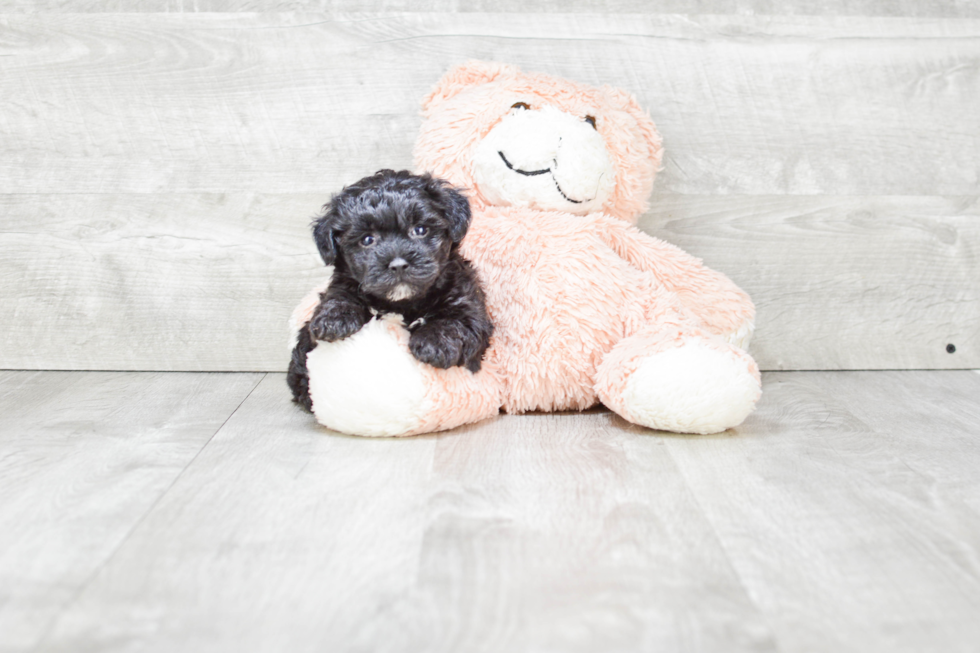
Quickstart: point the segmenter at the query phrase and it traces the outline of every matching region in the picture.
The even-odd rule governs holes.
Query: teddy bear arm
[[[726,276],[703,265],[702,261],[678,247],[648,235],[635,227],[606,216],[600,216],[598,234],[615,253],[634,267],[654,275],[659,283],[674,293],[685,309],[696,317],[707,330],[742,348],[746,347],[754,329],[755,307],[749,296]]]
[[[437,369],[419,362],[409,351],[409,334],[397,315],[371,321],[354,336],[338,342],[311,344],[309,333],[303,334],[332,279],[332,268],[328,268],[330,275],[304,297],[290,316],[290,348],[303,359],[290,362],[290,385],[302,405],[313,412],[318,422],[336,431],[363,436],[398,436],[439,431],[488,418],[497,414],[502,401],[502,381],[495,364],[484,365],[479,375],[463,367]],[[305,339],[307,341],[298,353],[295,347]],[[371,371],[384,370],[383,375]]]

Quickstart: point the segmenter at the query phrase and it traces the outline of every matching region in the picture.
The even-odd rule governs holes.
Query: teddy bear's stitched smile
[[[508,168],[513,171],[525,176],[535,176],[547,173],[553,173],[551,168],[534,171],[525,171],[514,167],[508,160],[502,151],[498,151],[498,154]],[[577,204],[579,204],[592,200],[574,200],[570,198],[564,193],[553,174],[552,174],[552,178],[558,191],[566,201]]]
[[[552,172],[550,168],[534,171],[527,171],[516,168],[511,164],[502,151],[498,151],[498,154],[509,169],[525,176],[534,176]]]

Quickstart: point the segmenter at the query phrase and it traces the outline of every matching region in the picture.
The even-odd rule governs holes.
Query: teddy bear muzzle
[[[518,108],[517,103],[484,138],[475,152],[473,174],[480,193],[494,204],[556,210],[583,215],[600,209],[608,199],[613,189],[615,172],[602,138],[594,126],[594,121],[548,106],[538,109]]]

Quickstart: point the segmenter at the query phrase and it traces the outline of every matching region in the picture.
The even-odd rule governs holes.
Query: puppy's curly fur
[[[411,332],[409,344],[412,354],[422,362],[440,368],[464,366],[473,372],[479,371],[493,328],[486,310],[484,295],[472,266],[457,250],[468,228],[471,215],[468,200],[446,182],[431,176],[385,169],[346,187],[324,207],[325,213],[313,223],[313,236],[324,262],[335,267],[329,288],[323,293],[310,321],[301,328],[286,378],[296,403],[311,411],[306,357],[319,340],[333,342],[353,335],[377,314],[400,313]]]

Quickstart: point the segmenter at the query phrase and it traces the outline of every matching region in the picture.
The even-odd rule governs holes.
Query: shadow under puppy
[[[415,359],[441,369],[461,365],[473,372],[479,371],[493,328],[486,310],[484,295],[472,266],[457,250],[468,228],[471,216],[468,200],[446,182],[432,177],[385,169],[348,186],[324,206],[325,214],[313,223],[313,237],[325,264],[334,266],[332,279],[310,319],[299,331],[298,344],[294,347],[287,377],[295,402],[311,411],[306,357],[319,340],[331,342],[352,336],[377,314],[400,313],[410,333],[409,347]]]

